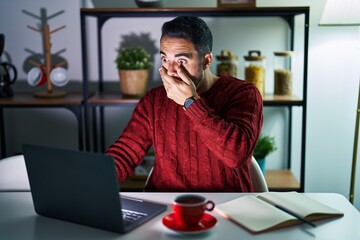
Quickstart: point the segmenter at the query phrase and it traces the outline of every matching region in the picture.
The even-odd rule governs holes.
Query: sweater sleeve
[[[200,136],[202,140],[209,150],[222,160],[224,164],[231,168],[236,169],[247,162],[252,154],[261,131],[263,120],[263,104],[261,95],[254,85],[250,84],[245,84],[240,88],[227,91],[223,91],[223,96],[217,99],[224,99],[222,105],[221,109],[212,109],[207,104],[206,97],[196,101],[187,109],[186,114],[190,118],[194,125],[194,129]]]
[[[150,128],[148,113],[146,109],[146,99],[144,96],[137,105],[130,120],[124,129],[122,133],[118,139],[106,150],[106,154],[114,157],[116,169],[119,182],[123,182],[127,177],[131,175],[135,167],[141,164],[151,145],[151,140],[149,132]]]

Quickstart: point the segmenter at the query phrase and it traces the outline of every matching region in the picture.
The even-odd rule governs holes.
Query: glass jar
[[[292,95],[292,71],[291,69],[293,53],[292,51],[286,51],[284,52],[274,52],[274,94],[279,95]]]
[[[253,83],[257,88],[263,97],[265,90],[265,56],[261,56],[261,51],[252,50],[250,51],[249,51],[247,56],[244,56],[245,62],[245,80]]]
[[[222,50],[221,53],[221,55],[216,56],[216,58],[219,62],[217,66],[217,75],[223,74],[235,77],[237,77],[238,73],[238,64],[237,59],[238,61],[238,56],[234,55],[232,51],[230,50]]]

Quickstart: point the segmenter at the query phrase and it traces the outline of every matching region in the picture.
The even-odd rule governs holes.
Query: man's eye
[[[187,62],[184,60],[179,60],[178,63],[181,64],[185,64]]]
[[[162,58],[161,61],[165,63],[169,61],[165,58]]]

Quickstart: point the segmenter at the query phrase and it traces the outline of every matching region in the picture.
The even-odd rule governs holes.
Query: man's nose
[[[173,76],[177,76],[177,73],[178,65],[175,61],[174,63],[169,63],[167,71],[168,75]]]

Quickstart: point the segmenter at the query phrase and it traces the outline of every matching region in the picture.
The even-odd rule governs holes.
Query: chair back
[[[264,176],[259,165],[254,157],[252,155],[250,170],[251,178],[254,188],[255,192],[268,192],[268,187]],[[146,186],[152,173],[153,169],[154,168],[152,168],[147,178],[145,185]]]
[[[0,160],[0,191],[30,191],[30,188],[24,157],[23,155],[17,155],[1,159]]]
[[[250,172],[251,178],[254,188],[255,192],[268,192],[268,187],[264,176],[259,165],[254,157],[252,157],[251,161]]]

